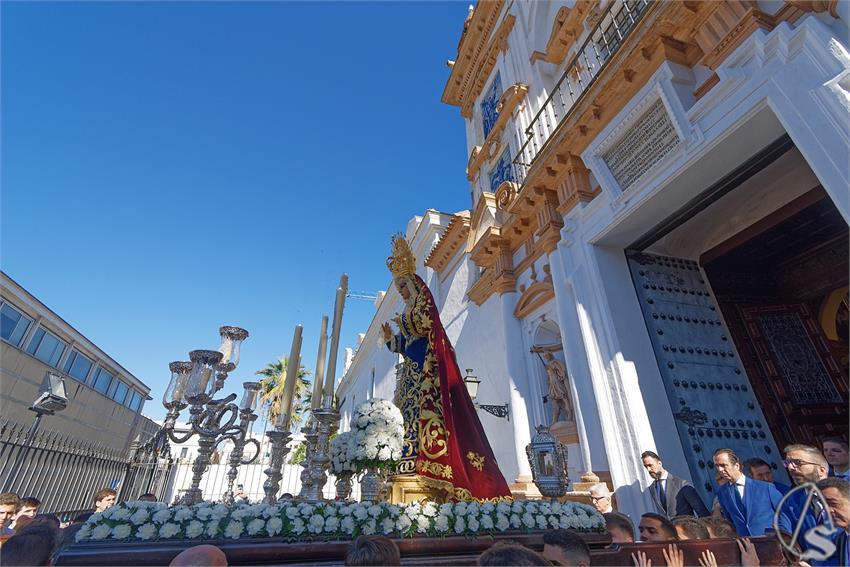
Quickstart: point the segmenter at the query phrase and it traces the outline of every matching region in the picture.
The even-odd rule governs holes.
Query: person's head
[[[567,530],[560,529],[545,532],[543,535],[544,546],[543,551],[543,557],[556,565],[575,567],[581,566],[588,567],[590,564],[590,550],[587,544],[581,537],[574,533]]]
[[[842,471],[846,469],[850,466],[850,451],[848,451],[848,442],[839,437],[829,437],[822,440],[823,450],[823,454],[828,462],[832,467]]]
[[[706,539],[710,539],[710,534],[707,528],[702,524],[693,516],[676,516],[671,521],[675,528],[679,540]]]
[[[784,463],[790,477],[795,485],[799,485],[808,482],[815,482],[828,476],[828,463],[824,456],[818,449],[812,446],[801,444],[793,444],[785,447],[784,451],[785,455]]]
[[[737,533],[733,525],[722,517],[712,516],[698,518],[699,523],[703,525],[707,529],[710,538],[733,538],[737,537]]]
[[[603,513],[608,511],[612,506],[611,493],[605,483],[598,483],[591,486],[589,490],[591,501],[598,512]]]
[[[649,474],[654,479],[660,479],[664,471],[663,467],[663,463],[658,455],[652,451],[644,451],[641,455],[643,465]]]
[[[540,554],[528,548],[516,543],[510,543],[496,542],[479,556],[476,561],[476,565],[481,566],[545,566],[554,564]]]
[[[673,541],[678,539],[676,529],[669,519],[661,515],[654,513],[645,513],[641,517],[639,525],[639,530],[640,540],[646,542],[658,542]]]
[[[383,536],[371,535],[361,535],[350,544],[347,551],[344,564],[347,566],[397,566],[401,564],[399,549],[395,543],[389,539]]]
[[[37,515],[41,502],[41,501],[34,497],[30,496],[19,499],[20,500],[19,508],[16,517],[17,518],[24,516],[33,517]]]
[[[227,567],[228,564],[226,556],[222,550],[215,546],[205,544],[187,548],[173,558],[168,567],[200,567],[204,566],[215,567]]]
[[[725,482],[736,483],[743,474],[740,461],[737,455],[730,448],[720,448],[715,451],[713,456],[714,464],[719,476],[722,476]]]
[[[633,523],[629,517],[623,514],[615,512],[602,514],[606,522],[606,527],[611,537],[613,543],[620,544],[633,543],[635,539],[634,533],[635,533]]]
[[[753,479],[771,483],[774,483],[773,472],[769,464],[761,458],[755,457],[744,462],[744,470],[746,475]]]
[[[157,496],[151,493],[146,493],[141,495],[140,495],[137,500],[139,501],[148,502],[156,502],[158,501]]]
[[[836,526],[850,532],[850,483],[838,477],[830,477],[818,481],[817,485],[826,500],[831,515]]]
[[[29,524],[30,526],[43,525],[47,525],[51,527],[56,530],[61,530],[61,522],[58,516],[54,514],[38,514],[32,518]]]
[[[59,541],[59,531],[47,525],[26,526],[27,527],[7,540],[2,548],[3,566],[41,566],[48,565]]]
[[[5,493],[0,493],[0,527],[5,527],[12,522],[16,514],[17,514],[20,503],[20,498],[14,493],[9,492]]]
[[[116,503],[117,492],[114,490],[109,488],[100,490],[92,497],[95,505],[95,512],[102,512]]]

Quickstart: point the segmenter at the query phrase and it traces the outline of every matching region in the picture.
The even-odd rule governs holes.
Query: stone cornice
[[[533,66],[540,59],[560,66],[576,39],[581,35],[584,28],[583,24],[586,17],[593,7],[598,7],[599,0],[577,0],[573,8],[561,7],[556,15],[552,30],[545,51],[534,51],[531,56],[530,61]]]
[[[464,250],[466,245],[470,226],[470,215],[469,211],[463,211],[454,215],[443,234],[425,261],[425,265],[434,269],[439,273],[444,270],[455,256],[459,250]]]
[[[493,267],[495,263],[496,254],[499,248],[502,244],[501,232],[500,228],[491,226],[486,229],[477,240],[470,252],[470,256],[477,266],[488,268]]]
[[[541,306],[553,299],[555,294],[550,275],[543,281],[532,283],[528,288],[523,291],[519,299],[514,310],[514,314],[518,319],[522,319]]]
[[[479,306],[483,304],[495,291],[495,287],[493,275],[490,270],[487,270],[473,285],[467,294],[470,299]]]
[[[496,158],[501,154],[503,147],[501,140],[505,127],[515,108],[522,102],[528,91],[528,85],[521,83],[516,83],[507,88],[501,96],[497,105],[498,116],[496,121],[487,136],[482,146],[474,146],[467,164],[467,179],[471,182],[475,180],[482,165]]]
[[[490,39],[490,33],[504,3],[504,0],[495,0],[491,2],[479,2],[473,15],[471,23],[459,47],[458,60],[453,64],[451,73],[443,93],[442,101],[448,104],[461,107],[461,115],[467,118],[472,117],[472,107],[483,89],[495,65],[498,54],[508,48],[507,38],[513,27],[516,18],[511,14],[506,15]]]

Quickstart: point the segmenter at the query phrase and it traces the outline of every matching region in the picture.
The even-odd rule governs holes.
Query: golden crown
[[[416,265],[415,258],[409,245],[401,233],[391,236],[392,248],[392,255],[388,257],[386,263],[394,278],[412,276],[416,270]]]

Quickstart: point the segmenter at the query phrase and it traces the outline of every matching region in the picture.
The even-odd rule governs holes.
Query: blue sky
[[[458,110],[439,101],[468,8],[464,2],[383,3],[164,3],[2,3],[2,181],[0,263],[3,270],[152,388],[153,402],[146,403],[145,414],[158,419],[164,414],[159,398],[168,378],[167,362],[185,358],[192,348],[217,348],[220,324],[240,325],[252,332],[226,391],[232,391],[258,369],[289,351],[294,325],[305,325],[303,362],[314,367],[321,314],[330,313],[340,272],[349,272],[351,289],[371,292],[388,287],[390,279],[385,266],[390,234],[404,229],[409,218],[430,207],[451,212],[469,207],[464,127]],[[352,345],[375,312],[370,302],[348,301],[341,346]]]

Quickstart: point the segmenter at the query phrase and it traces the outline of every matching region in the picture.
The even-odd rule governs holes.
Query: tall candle
[[[327,372],[325,377],[324,394],[324,407],[331,407],[334,393],[335,381],[335,374],[342,317],[348,286],[348,278],[347,274],[342,274],[340,278],[340,284],[337,290],[334,311],[333,327],[331,341],[331,349],[328,361]]]
[[[275,425],[277,429],[285,431],[289,429],[291,418],[295,386],[297,379],[302,339],[302,325],[296,325],[289,358],[288,358],[284,389],[280,406],[281,410],[277,417]]]
[[[314,410],[321,408],[323,387],[324,370],[327,345],[327,338],[328,316],[323,314],[322,320],[317,359],[314,376],[311,408]]]

